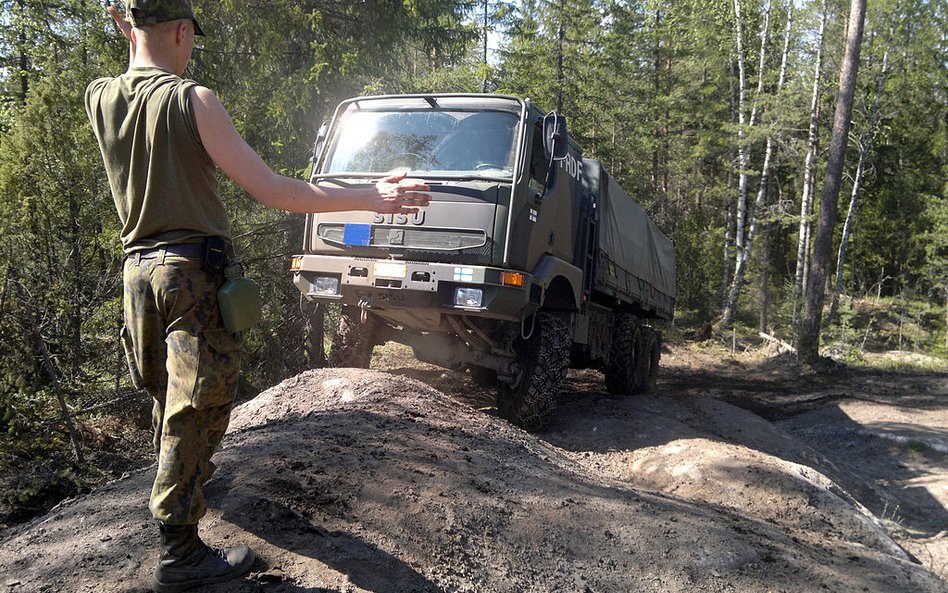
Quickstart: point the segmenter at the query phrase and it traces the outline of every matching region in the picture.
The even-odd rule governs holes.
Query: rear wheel
[[[361,319],[361,308],[353,306],[342,306],[339,317],[337,332],[333,335],[329,359],[329,367],[344,367],[369,368],[372,353],[375,343],[376,318],[369,313],[363,323]]]
[[[519,370],[513,383],[500,383],[498,387],[497,403],[500,416],[518,426],[531,430],[541,428],[555,409],[557,396],[568,369],[570,360],[570,338],[568,326],[562,318],[548,313],[537,313],[532,335],[527,339],[518,338],[514,346]]]
[[[611,393],[635,394],[644,390],[646,381],[642,360],[645,348],[642,329],[637,316],[627,313],[616,313],[615,318],[615,325],[609,361],[605,374],[607,390]]]
[[[648,393],[653,392],[656,386],[661,354],[661,333],[647,327],[643,327],[643,341],[645,345],[643,349],[642,356],[644,384],[643,390]]]

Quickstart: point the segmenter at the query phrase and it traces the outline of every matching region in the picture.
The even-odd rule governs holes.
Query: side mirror
[[[553,111],[543,117],[543,135],[544,147],[547,158],[551,158],[555,161],[565,160],[568,156],[569,140],[565,116],[560,115]]]
[[[316,175],[316,168],[322,156],[325,146],[330,126],[329,122],[323,122],[318,130],[316,139],[314,143],[312,161],[313,169],[312,174]]]

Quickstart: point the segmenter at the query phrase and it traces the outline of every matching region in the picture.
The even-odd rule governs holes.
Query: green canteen
[[[238,333],[248,329],[260,321],[262,314],[262,306],[259,286],[249,278],[242,276],[242,269],[240,265],[233,265],[225,268],[225,275],[227,279],[218,291],[218,302],[224,325],[229,332]]]

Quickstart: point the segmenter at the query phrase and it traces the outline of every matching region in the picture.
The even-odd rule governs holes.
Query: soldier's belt
[[[188,258],[203,259],[205,254],[205,243],[195,243],[193,244],[179,244],[171,245],[133,252],[129,257],[136,260],[149,259],[154,259],[160,257],[163,252],[166,255]]]

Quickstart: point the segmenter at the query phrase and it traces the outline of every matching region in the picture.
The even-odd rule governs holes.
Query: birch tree
[[[843,283],[845,260],[850,239],[859,205],[859,201],[866,164],[873,149],[873,140],[882,98],[883,88],[889,64],[889,54],[888,45],[891,41],[892,31],[890,27],[889,40],[883,56],[881,69],[876,80],[875,95],[868,118],[867,128],[863,138],[859,143],[859,154],[857,166],[853,179],[853,184],[850,201],[843,229],[837,256],[836,277],[828,320],[833,321],[837,314]]]
[[[738,248],[734,278],[722,318],[721,326],[727,328],[733,320],[746,273],[758,221],[757,214],[765,202],[774,150],[774,134],[768,134],[757,194],[752,208],[744,245]],[[785,84],[787,75],[787,65],[790,47],[793,18],[793,2],[788,5],[787,18],[777,91],[778,96]],[[763,89],[764,45],[769,22],[770,5],[768,1],[762,37],[761,64],[758,87],[751,118],[752,124],[756,118],[756,114],[758,99]]]
[[[723,269],[721,289],[721,304],[722,310],[727,306],[729,291],[731,264],[731,252],[734,234],[734,215],[733,175],[734,153],[733,147],[731,147],[728,154],[727,169],[726,198],[726,215],[723,256]],[[733,56],[729,61],[730,68],[729,77],[729,94],[730,122],[732,126],[736,123],[737,115],[734,81],[734,70],[735,66]]]
[[[747,133],[746,110],[746,62],[743,38],[744,20],[740,0],[734,0],[734,8],[738,78],[737,105],[738,131],[738,200],[736,212],[735,235],[735,247],[738,252],[742,249],[744,240],[744,223],[747,189],[747,179],[746,170],[749,165],[748,148],[746,142]],[[728,302],[725,306],[726,310]]]
[[[734,6],[736,37],[736,58],[738,69],[738,97],[737,108],[738,130],[738,196],[735,215],[735,253],[741,254],[744,243],[744,224],[746,207],[747,185],[747,170],[749,166],[749,149],[747,145],[746,110],[746,81],[745,54],[743,40],[744,21],[740,0],[734,0]],[[726,329],[730,324],[734,314],[733,288],[728,291],[724,304],[722,329]],[[735,279],[737,270],[735,265]]]
[[[817,38],[817,49],[810,106],[810,114],[806,156],[804,164],[804,176],[801,202],[796,265],[793,313],[795,323],[798,317],[799,305],[806,281],[811,230],[810,217],[812,206],[812,198],[815,188],[815,167],[819,136],[819,111],[824,51],[824,42],[827,20],[827,1],[823,0],[821,4],[821,13],[819,31]]]
[[[842,173],[848,139],[853,98],[858,70],[866,7],[866,0],[852,0],[851,4],[845,52],[841,68],[838,96],[822,194],[820,213],[812,257],[810,279],[805,293],[806,297],[803,316],[798,333],[798,351],[802,362],[813,363],[819,356],[818,352],[824,293],[824,285],[832,249],[833,234],[836,222],[838,202]]]

